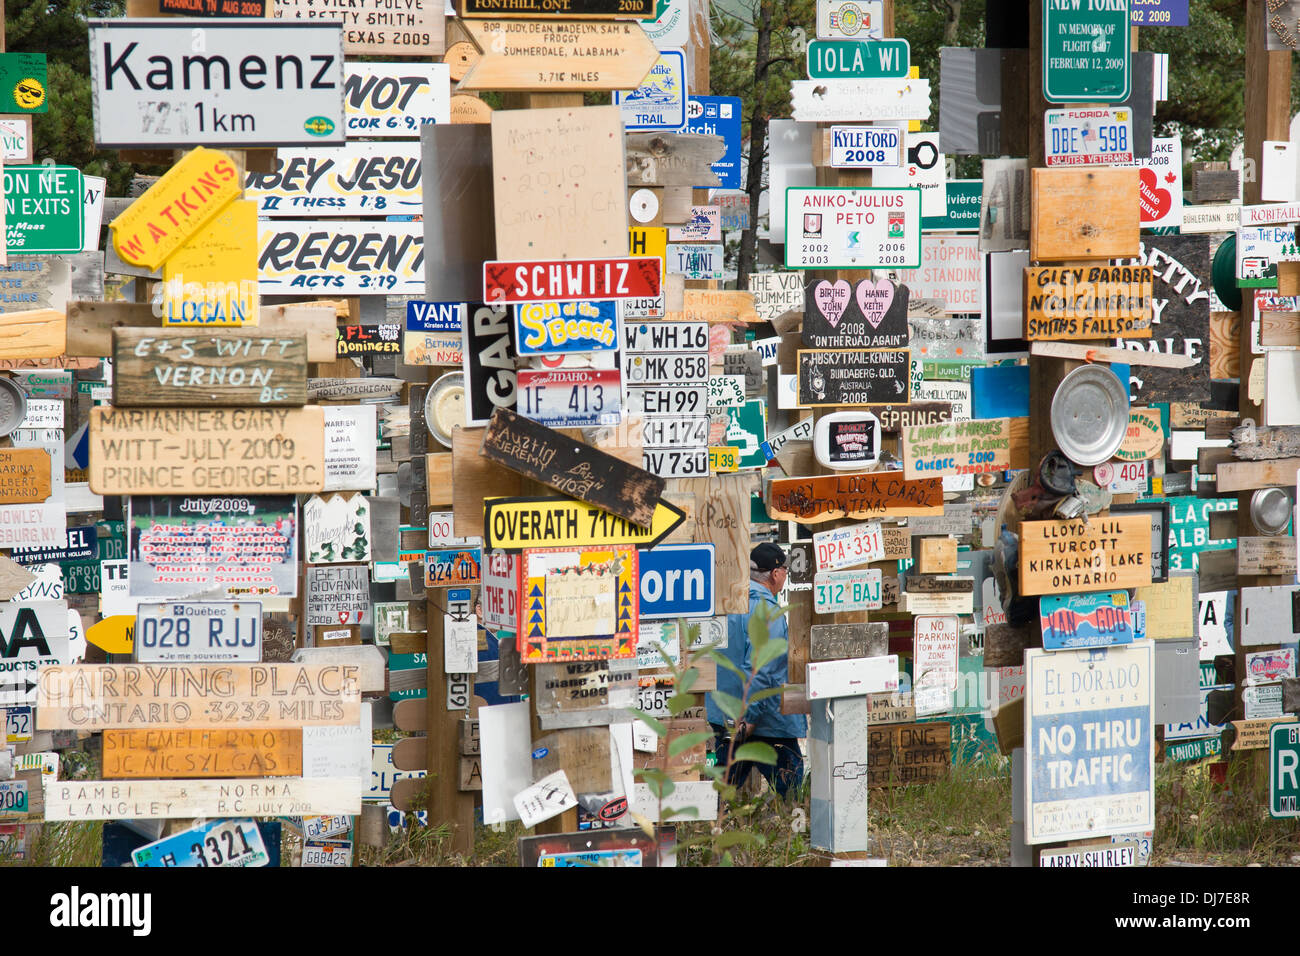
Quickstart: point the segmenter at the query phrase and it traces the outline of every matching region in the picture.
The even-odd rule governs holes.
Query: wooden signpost
[[[1025,338],[1029,340],[1054,339],[1146,338],[1151,336],[1152,298],[1152,268],[1148,266],[1090,266],[1056,267],[1025,268]]]
[[[304,405],[307,397],[307,351],[305,335],[270,336],[256,331],[197,334],[191,330],[145,330],[115,329],[113,335],[114,357],[113,402],[114,406],[223,405],[245,406],[268,405]]]
[[[101,780],[53,781],[45,786],[45,819],[51,821],[138,819],[168,819],[202,817],[272,816],[341,814],[355,816],[361,813],[360,780],[353,778],[317,778],[287,777],[264,780],[243,779],[115,781]]]
[[[460,90],[623,90],[636,88],[658,59],[658,51],[639,23],[632,21],[465,20],[463,26],[480,53],[456,88]]]
[[[107,779],[300,776],[302,772],[302,731],[297,729],[259,730],[224,729],[204,730],[167,729],[163,730],[104,730],[103,735],[103,775]]]
[[[942,482],[935,477],[909,481],[894,473],[843,474],[803,478],[773,479],[766,483],[764,499],[768,512],[773,518],[811,523],[820,523],[840,518],[864,519],[884,516],[939,515],[943,513]]]

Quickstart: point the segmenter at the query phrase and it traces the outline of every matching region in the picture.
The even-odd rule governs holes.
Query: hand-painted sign
[[[867,406],[908,403],[911,359],[908,350],[870,349],[852,350],[799,350],[797,355],[798,367],[798,407],[818,407],[832,405]]]
[[[259,223],[258,283],[261,294],[311,294],[356,295],[377,294],[424,295],[424,225],[419,222],[306,222],[270,220]]]
[[[42,53],[14,52],[0,53],[0,113],[48,113],[48,84],[46,55]]]
[[[655,257],[506,262],[488,261],[483,263],[484,301],[490,304],[502,304],[658,297],[661,286],[662,260]]]
[[[365,565],[332,565],[334,566],[306,567],[304,575],[303,622],[306,627],[347,628],[354,625],[368,625],[371,621],[370,576]]]
[[[1088,648],[1130,643],[1135,639],[1127,591],[1065,595],[1046,595],[1039,598],[1039,620],[1044,649],[1051,650]]]
[[[1069,0],[1043,0],[1042,44],[1043,96],[1050,103],[1094,102],[1117,103],[1128,99],[1131,87],[1130,0],[1091,0],[1081,7],[1073,6]]]
[[[640,619],[710,616],[714,613],[714,570],[715,544],[662,545],[651,549],[641,549],[638,558],[639,571]]]
[[[506,20],[465,20],[462,25],[481,54],[458,84],[458,90],[544,90],[549,92],[587,90],[626,90],[638,87],[659,58],[659,52],[639,23],[627,21],[584,21],[526,22]]]
[[[859,519],[891,515],[938,515],[943,513],[942,481],[936,477],[906,482],[898,472],[875,472],[863,474],[830,475],[818,477],[775,479],[767,484],[764,497],[768,513],[773,519],[817,523],[846,517]]]
[[[347,63],[343,90],[347,136],[417,138],[423,125],[450,122],[450,91],[449,68],[446,64],[413,62]]]
[[[817,39],[807,43],[807,70],[810,79],[862,79],[907,77],[910,66],[910,43],[905,39],[859,40],[850,39]]]
[[[918,268],[921,263],[921,230],[920,189],[850,188],[791,188],[786,191],[787,238],[785,263],[788,268],[813,269]]]
[[[909,343],[907,313],[909,294],[907,287],[887,280],[860,279],[855,284],[841,279],[834,282],[823,280],[806,287],[802,339],[806,346],[819,349],[852,348],[905,348]]]
[[[181,405],[301,405],[306,403],[307,349],[305,335],[270,335],[248,332],[199,333],[176,329],[113,329],[113,405],[122,406]]]
[[[1077,651],[1027,650],[1025,655],[1027,692],[1025,698],[1026,794],[1025,841],[1030,844],[1096,837],[1154,826],[1153,647],[1148,641],[1129,646]]]
[[[686,519],[684,513],[677,507],[661,500],[655,506],[650,527],[641,527],[591,504],[560,497],[538,497],[534,498],[489,498],[484,501],[484,543],[488,549],[510,551],[559,545],[585,547],[631,545],[643,548],[654,548]]]
[[[260,662],[262,654],[261,628],[262,622],[262,605],[258,602],[229,602],[140,603],[137,608],[134,641],[135,661],[142,663],[192,663],[238,661],[253,663]]]
[[[653,19],[656,15],[656,0],[514,0],[506,6],[499,0],[460,0],[458,6],[461,18],[489,18],[498,19],[506,12],[512,17],[558,20],[579,19],[610,19],[616,16],[645,20]]]
[[[660,51],[658,59],[638,87],[628,91],[613,91],[613,102],[621,108],[625,130],[629,131],[644,130],[679,130],[685,127],[687,91],[685,57],[681,50]]]
[[[1131,110],[1125,108],[1090,108],[1076,109],[1046,110],[1044,114],[1046,166],[1099,165],[1129,163],[1133,162],[1134,153]]]
[[[277,0],[273,7],[275,18],[287,21],[313,20],[342,22],[343,49],[348,54],[416,56],[439,56],[445,50],[445,4],[439,0],[404,0],[400,14],[395,14],[392,5],[382,0],[350,0],[346,7],[326,7],[322,9],[312,0]]]
[[[203,25],[204,56],[197,62],[191,52],[192,25],[183,20],[90,20],[91,69],[96,143],[104,149],[232,145],[238,148],[261,145],[286,146],[340,143],[344,141],[342,36],[337,24],[280,23],[269,21],[209,21]]]
[[[517,377],[511,340],[513,325],[504,306],[498,307],[478,305],[469,309],[470,315],[463,325],[466,425],[486,425],[497,407],[514,408],[517,394]]]
[[[285,777],[273,781],[227,780],[157,780],[110,783],[98,779],[47,783],[45,811],[46,820],[97,820],[213,817],[314,815],[331,814],[359,815],[361,806],[359,778],[311,778]]]
[[[612,301],[580,302],[521,304],[515,307],[516,338],[519,355],[539,355],[557,353],[601,351],[611,351],[619,349],[617,303]]]
[[[1149,266],[1049,266],[1025,268],[1025,338],[1029,340],[1054,339],[1084,339],[1108,337],[1131,338],[1149,338],[1152,334],[1152,295],[1153,269]]]
[[[162,307],[163,325],[199,325],[238,326],[255,324],[258,316],[257,251],[254,244],[257,228],[256,203],[238,199],[228,203],[163,262]]]
[[[300,776],[303,771],[303,731],[296,729],[270,730],[250,730],[233,728],[218,730],[175,730],[159,732],[144,730],[104,730],[103,735],[103,775],[109,779],[208,777],[257,777]]]
[[[277,150],[275,170],[265,173],[247,172],[245,196],[257,202],[259,215],[267,217],[367,216],[423,212],[420,146],[415,142],[371,143],[351,142],[345,146]]]
[[[1086,523],[1081,520],[1061,521],[1028,521],[1021,524],[1020,591],[1027,595],[1051,594],[1066,591],[1107,590],[1151,584],[1151,540],[1149,515],[1112,515]]]
[[[1028,466],[1025,447],[1012,439],[1018,425],[1027,427],[1027,421],[1001,418],[908,427],[902,430],[902,455],[905,478],[909,480],[934,476],[983,474]]]
[[[80,253],[84,245],[84,180],[81,172],[74,167],[47,165],[5,166],[3,172],[5,208],[3,222],[5,229],[7,250],[10,255],[21,254]]]
[[[521,560],[520,612],[516,630],[524,663],[588,659],[635,658],[638,627],[639,602],[637,549],[629,547],[566,549],[551,548],[525,551]]]

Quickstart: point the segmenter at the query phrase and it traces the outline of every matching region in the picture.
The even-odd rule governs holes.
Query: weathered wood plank
[[[1139,170],[1135,168],[1036,168],[1031,170],[1031,202],[1030,259],[1040,261],[1137,257],[1139,251]]]
[[[1285,458],[1300,458],[1300,426],[1266,426],[1242,425],[1232,429],[1230,435],[1232,442],[1231,455],[1239,459],[1255,461]]]
[[[1086,361],[1094,361],[1177,369],[1193,367],[1199,360],[1185,355],[1175,355],[1110,347],[1061,342],[1032,342],[1030,346],[1030,355]]]
[[[198,730],[168,729],[153,731],[108,729],[103,732],[103,776],[107,779],[300,776],[302,772],[302,731],[298,729],[247,730],[236,727],[229,729]]]
[[[1300,456],[1253,461],[1228,462],[1219,464],[1216,470],[1217,490],[1220,494],[1227,492],[1245,491],[1272,486],[1294,486],[1297,471],[1300,467]]]
[[[216,405],[302,406],[307,401],[307,360],[306,337],[300,333],[273,337],[257,330],[175,329],[146,330],[119,328],[113,330],[113,404],[117,406]]]
[[[51,309],[0,313],[0,359],[30,359],[53,358],[64,354],[66,345],[66,317],[64,312]]]
[[[241,779],[109,781],[98,780],[52,781],[45,785],[45,819],[51,821],[255,816],[324,815],[358,815],[361,811],[361,791],[359,778],[314,778],[286,777],[268,781]]]
[[[672,186],[701,188],[718,187],[722,184],[710,166],[725,156],[726,148],[723,136],[704,134],[657,132],[626,134],[626,172],[628,186]]]

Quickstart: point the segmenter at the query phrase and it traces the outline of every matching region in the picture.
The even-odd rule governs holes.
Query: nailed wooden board
[[[217,409],[201,408],[123,409],[96,407],[90,411],[89,483],[95,494],[223,493],[262,494],[323,491],[324,484],[324,412],[318,405],[299,408],[254,408]]]
[[[368,644],[359,646],[308,647],[295,649],[290,659],[294,663],[313,665],[345,665],[354,669],[350,673],[355,676],[362,693],[385,691],[386,657],[377,646]]]
[[[1258,537],[1237,537],[1237,573],[1244,576],[1267,575],[1283,575],[1294,577],[1297,569],[1296,540],[1294,536]]]
[[[1261,345],[1272,347],[1300,347],[1300,314],[1289,312],[1285,313],[1271,312],[1258,312],[1255,319],[1259,324],[1259,340]],[[1238,341],[1234,338],[1232,344],[1235,351]],[[1212,312],[1212,323],[1215,316],[1222,316]],[[1215,329],[1212,324],[1212,337]],[[1212,338],[1211,347],[1215,346]]]
[[[1025,595],[1063,593],[1149,585],[1151,581],[1151,555],[1150,516],[1141,514],[1093,517],[1086,526],[1080,518],[1072,521],[1026,521],[1021,523],[1020,590]]]
[[[352,724],[359,722],[360,694],[355,666],[281,664],[158,665],[106,664],[57,665],[42,668],[36,695],[39,730],[73,729],[78,730],[179,728],[237,729]]]
[[[66,318],[64,312],[48,309],[0,313],[0,359],[29,359],[52,358],[62,355],[65,350]]]
[[[343,49],[350,59],[358,54],[406,57],[438,56],[444,52],[446,41],[445,4],[436,0],[407,0],[398,8],[378,0],[350,0],[345,8],[335,7],[327,10],[310,0],[275,0],[273,8],[276,17],[291,20],[319,18],[342,21]]]
[[[1091,266],[1070,266],[1027,267],[1024,272],[1025,339],[1030,340],[1055,339],[1147,338],[1151,336],[1153,272],[1151,266]]]
[[[1223,313],[1211,312],[1210,317],[1209,366],[1210,378],[1214,380],[1238,378],[1240,374],[1240,358],[1239,345],[1241,318],[1239,313]],[[1295,336],[1291,344],[1300,345],[1300,336]],[[1296,331],[1300,331],[1299,324]]]
[[[682,509],[686,515],[685,522],[666,539],[666,543],[713,543],[715,547],[714,576],[717,614],[746,613],[749,607],[748,589],[749,579],[750,528],[748,521],[751,494],[759,485],[755,473],[718,474],[710,478],[672,479],[668,481],[664,500]]]
[[[575,794],[608,792],[612,786],[610,748],[611,735],[607,726],[573,728],[554,731],[534,740],[534,753],[545,751],[540,757],[535,756],[533,762],[535,778],[540,779],[563,768]]]
[[[735,290],[684,289],[681,312],[670,312],[665,315],[665,321],[749,322],[759,322],[760,318],[754,308],[753,293]]]
[[[902,431],[902,455],[905,479],[912,480],[950,475],[979,474],[1028,467],[1028,446],[1029,420],[1025,418],[1002,418],[906,427]]]
[[[302,406],[307,399],[307,338],[302,334],[268,335],[260,331],[177,329],[144,330],[119,328],[113,330],[113,402],[114,406],[221,405],[245,405]]]
[[[943,515],[942,481],[936,477],[907,482],[898,472],[861,473],[769,480],[764,490],[764,499],[768,513],[773,519],[798,521],[802,523],[820,523],[841,518],[863,519],[884,516]]]
[[[494,208],[497,259],[503,261],[625,257],[628,251],[627,214],[625,195],[622,114],[617,106],[568,109],[508,110],[494,112],[491,122]]]
[[[484,436],[481,453],[486,458],[577,499],[607,510],[643,527],[650,527],[656,505],[664,490],[665,480],[597,449],[567,438],[558,432],[518,415],[506,408],[497,408]]]
[[[478,48],[457,90],[529,91],[631,90],[637,88],[658,59],[659,52],[640,24],[634,21],[559,21],[466,20],[459,22]]]
[[[14,561],[6,555],[0,553],[0,601],[7,602],[13,597],[36,580],[33,574],[26,568]]]
[[[399,740],[394,743],[391,756],[393,765],[397,770],[408,771],[426,770],[427,761],[427,739],[423,736],[415,736]]]
[[[1030,345],[1031,355],[1087,361],[1118,363],[1173,369],[1184,369],[1197,365],[1197,360],[1184,355],[1173,355],[1130,350],[1118,348],[1059,342],[1035,342]]]
[[[1239,585],[1236,568],[1236,555],[1232,550],[1202,551],[1198,556],[1199,590],[1204,593],[1234,589]]]
[[[1267,427],[1238,425],[1231,430],[1231,453],[1234,458],[1246,460],[1267,460],[1300,456],[1300,426],[1279,426]]]
[[[51,496],[52,458],[42,447],[32,448],[0,448],[0,504],[19,504],[44,502]]]
[[[111,781],[103,780],[55,781],[45,784],[45,819],[50,821],[254,816],[357,815],[361,812],[361,782],[359,778],[313,778],[289,777],[265,780],[244,779]]]
[[[933,782],[947,775],[951,765],[951,725],[941,721],[907,724],[872,725],[869,730],[868,747],[868,786],[877,787]]]
[[[721,182],[712,168],[712,164],[722,159],[727,149],[722,136],[706,134],[662,132],[642,132],[626,134],[626,173],[628,186],[679,186],[703,188],[720,186]]]
[[[884,622],[854,623],[813,625],[810,630],[809,649],[809,660],[816,661],[851,659],[886,655],[888,651],[888,624]]]
[[[1131,168],[1054,169],[1038,168],[1031,170],[1031,197],[1030,259],[1040,261],[1119,258],[1138,255],[1140,243],[1139,204],[1139,169]]]
[[[393,714],[394,726],[399,730],[410,733],[424,733],[428,728],[427,707],[427,699],[409,699],[396,702],[393,707]]]
[[[483,499],[494,497],[517,497],[523,495],[524,477],[483,457],[479,452],[487,429],[479,428],[469,429],[457,426],[453,428],[453,480],[452,485],[454,534],[460,537],[482,537],[484,524]]]
[[[1243,491],[1272,486],[1295,486],[1297,471],[1300,467],[1300,457],[1220,463],[1216,470],[1217,481],[1216,488],[1218,493]]]
[[[156,731],[132,730],[104,730],[102,774],[107,779],[300,776],[302,772],[302,731],[297,729],[259,730],[219,729],[207,730],[165,729]]]

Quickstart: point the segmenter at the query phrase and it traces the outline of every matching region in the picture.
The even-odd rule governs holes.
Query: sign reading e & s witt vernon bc
[[[113,405],[120,407],[188,404],[201,405],[304,405],[306,400],[307,349],[305,335],[268,335],[252,331],[200,332],[176,329],[113,329]]]

